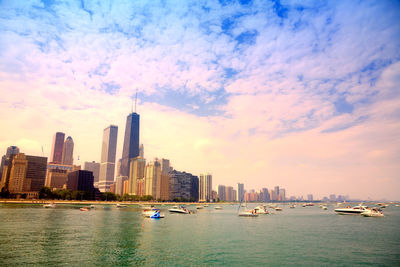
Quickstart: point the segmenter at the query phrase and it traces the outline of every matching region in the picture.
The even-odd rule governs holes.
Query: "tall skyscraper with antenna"
[[[136,93],[135,102],[135,109],[133,112],[133,103],[132,106],[132,112],[127,116],[125,132],[124,140],[123,149],[120,168],[120,173],[119,171],[120,176],[124,176],[129,177],[130,164],[130,160],[139,156],[139,134],[140,116],[136,112],[137,91]]]

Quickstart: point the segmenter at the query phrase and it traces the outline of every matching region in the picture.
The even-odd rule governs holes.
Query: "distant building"
[[[140,118],[139,114],[135,113],[128,114],[127,118],[125,132],[123,148],[121,163],[120,172],[120,176],[129,176],[130,170],[130,163],[131,159],[139,157],[140,153],[139,152],[139,134]]]
[[[46,177],[47,163],[47,157],[33,156],[27,155],[26,158],[28,162],[26,174],[26,179],[29,180],[30,188],[26,191],[39,191],[45,184]]]
[[[233,191],[233,201],[237,201],[237,192],[234,188]]]
[[[233,187],[231,186],[226,186],[225,189],[225,200],[231,202],[232,202],[234,198],[233,193]]]
[[[79,170],[68,173],[67,189],[75,191],[81,191],[94,192],[93,179],[94,181],[93,173],[89,171],[83,170]]]
[[[25,191],[29,191],[30,186],[31,185],[26,183],[29,182],[25,179],[26,175],[27,168],[28,162],[24,153],[19,153],[13,157],[11,165],[9,182],[8,185],[8,189],[10,193],[19,193]]]
[[[146,166],[145,175],[145,195],[149,195],[153,196],[153,199],[160,199],[161,179],[161,165],[158,159],[154,159],[154,161],[153,162],[149,162]]]
[[[218,185],[217,188],[218,197],[220,201],[226,201],[226,189],[225,185]]]
[[[313,194],[308,194],[307,197],[308,202],[309,201],[313,201]]]
[[[144,158],[144,145],[142,144],[140,144],[139,151],[139,157]]]
[[[68,136],[64,143],[62,157],[62,164],[67,165],[73,165],[73,157],[74,143],[71,137],[69,136]]]
[[[269,192],[267,188],[263,188],[262,190],[263,194],[263,201],[266,202],[267,202],[271,200]]]
[[[98,163],[94,161],[90,162],[85,162],[84,165],[83,169],[89,171],[93,172],[94,180],[94,185],[97,189],[98,187],[99,176],[100,170],[100,163]]]
[[[160,192],[160,196],[161,200],[166,201],[164,200],[169,200],[169,190],[170,180],[169,173],[171,170],[170,163],[168,159],[161,159],[160,161],[161,169],[161,173]]]
[[[138,183],[142,183],[144,182],[145,170],[146,160],[138,157],[137,158],[131,159],[130,162],[128,181],[128,194],[133,195],[142,195],[145,193],[144,190],[144,184],[140,186],[140,193],[138,190]]]
[[[212,198],[212,175],[208,173],[202,173],[204,174],[200,174],[199,181],[199,201],[204,202],[210,202]]]
[[[331,194],[329,197],[329,201],[335,202],[336,200],[336,195],[335,194]]]
[[[19,153],[19,148],[16,146],[11,146],[7,148],[6,153],[2,158],[1,160],[0,169],[0,180],[1,182],[3,171],[4,166],[5,168],[6,160],[8,160],[11,155],[15,155]]]
[[[128,180],[128,177],[122,176],[118,176],[116,177],[115,186],[115,194],[122,196],[124,195],[124,182]]]
[[[53,139],[50,162],[60,164],[62,163],[62,158],[64,142],[65,134],[61,132],[56,132],[53,138]]]
[[[282,201],[286,201],[286,192],[284,188],[280,188],[279,193],[279,200]]]
[[[61,189],[66,188],[67,181],[68,177],[68,173],[76,170],[78,166],[65,165],[61,164],[49,163],[47,165],[47,172],[45,182],[45,186],[49,187],[53,189]]]
[[[116,155],[116,151],[118,131],[118,127],[111,125],[104,129],[103,136],[102,148],[100,168],[98,186],[100,192],[108,192],[110,189],[110,185],[114,182],[114,178]]]
[[[236,197],[237,201],[241,202],[244,201],[244,184],[242,183],[237,183],[236,186],[236,192],[237,196]]]
[[[177,170],[173,170],[169,172],[170,180],[170,187],[169,191],[171,200],[175,200],[177,199],[191,201],[198,201],[198,185],[199,187],[198,177],[193,175],[189,173],[176,171]]]

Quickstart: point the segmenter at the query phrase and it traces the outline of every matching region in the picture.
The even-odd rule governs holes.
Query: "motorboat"
[[[257,217],[258,215],[254,210],[248,211],[249,210],[245,210],[240,212],[239,211],[238,216],[245,217]]]
[[[163,213],[161,213],[160,209],[154,208],[150,208],[152,209],[145,209],[142,214],[144,216],[148,218],[163,218],[165,217]]]
[[[320,207],[324,210],[327,210],[327,207],[325,206]]]
[[[82,207],[81,206],[80,211],[89,211],[92,209],[89,207]]]
[[[54,203],[51,203],[43,205],[44,208],[56,208],[56,204]]]
[[[367,217],[384,217],[384,214],[380,210],[376,208],[371,208],[373,209],[368,209],[360,214],[364,216]]]
[[[188,214],[192,213],[184,207],[183,206],[177,207],[179,206],[175,206],[173,207],[167,211],[174,213]]]
[[[368,210],[368,208],[367,206],[363,206],[360,204],[357,206],[352,207],[348,206],[344,208],[338,208],[334,210],[337,214],[345,215],[349,214],[350,215],[358,215]]]
[[[124,208],[129,207],[127,205],[119,203],[117,203],[116,206],[118,208]]]
[[[254,208],[254,212],[257,214],[269,214],[269,213],[264,206],[258,206]]]
[[[306,206],[314,206],[314,203],[306,203]]]
[[[290,208],[295,208],[297,206],[295,205],[290,205],[289,209]]]
[[[209,205],[207,204],[205,204],[204,207],[209,207]]]
[[[213,209],[218,210],[222,210],[223,209],[222,206],[217,206]]]
[[[195,209],[203,209],[204,207],[200,205],[195,207],[197,208]]]
[[[276,206],[275,211],[282,211],[282,208],[278,207],[277,208]]]

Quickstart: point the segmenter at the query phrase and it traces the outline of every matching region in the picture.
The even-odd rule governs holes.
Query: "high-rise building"
[[[313,194],[308,194],[307,197],[308,202],[309,201],[313,201]]]
[[[75,191],[85,191],[94,193],[93,180],[94,180],[92,172],[84,170],[79,170],[68,173],[67,189],[69,189]]]
[[[170,163],[168,159],[162,159],[160,160],[161,168],[161,175],[160,192],[160,196],[161,200],[169,200],[169,187],[170,181],[169,173],[171,170]]]
[[[143,188],[144,190],[144,185],[141,185],[140,190],[140,194],[139,194],[138,189],[138,183],[143,183],[145,174],[145,170],[146,160],[138,157],[130,160],[130,165],[129,172],[130,170],[128,181],[128,194],[133,195],[140,195],[144,194],[144,191],[142,194]]]
[[[220,201],[225,201],[226,199],[226,189],[225,185],[219,185],[217,186],[217,190],[218,196]]]
[[[127,117],[125,132],[123,148],[120,171],[120,176],[129,176],[130,170],[130,160],[139,156],[139,124],[140,118],[139,114],[135,113],[130,113]]]
[[[286,192],[284,188],[280,188],[279,191],[279,200],[282,201],[286,201]]]
[[[280,199],[280,190],[279,186],[275,186],[274,190],[275,194],[275,199],[273,200],[279,201]]]
[[[189,173],[176,171],[177,170],[173,170],[169,172],[170,180],[170,187],[169,191],[170,195],[169,197],[171,200],[192,201],[198,201],[198,197],[199,183],[198,177],[193,175]]]
[[[139,148],[139,157],[144,158],[144,146],[142,143]]]
[[[0,171],[0,182],[2,178],[3,168],[5,167],[6,161],[11,155],[15,155],[19,153],[19,148],[16,146],[11,146],[7,148],[6,153],[2,158],[1,160]]]
[[[28,162],[27,167],[26,176],[26,180],[28,180],[30,185],[30,187],[26,189],[28,190],[26,191],[39,191],[45,184],[46,177],[47,163],[47,157],[33,156],[27,155],[26,158]]]
[[[199,201],[204,202],[209,202],[212,198],[212,175],[208,173],[203,173],[205,174],[200,174],[199,181]]]
[[[153,196],[153,199],[160,199],[161,179],[161,165],[158,159],[154,159],[154,161],[153,162],[149,162],[146,166],[145,175],[145,195],[149,195]]]
[[[118,126],[111,125],[104,129],[103,135],[102,150],[100,168],[98,186],[100,192],[109,192],[110,186],[114,181],[114,177],[116,156],[116,152],[118,131]]]
[[[25,178],[26,177],[26,173],[28,162],[24,153],[18,153],[18,154],[14,156],[11,165],[9,182],[8,187],[9,192],[12,193],[19,193],[25,191],[29,191],[28,188],[30,186]]]
[[[263,201],[266,202],[267,202],[271,200],[269,192],[267,188],[263,188],[262,190],[263,194]]]
[[[124,182],[128,180],[128,178],[124,176],[118,176],[116,177],[115,188],[115,194],[122,196],[123,196],[124,192]]]
[[[68,136],[65,141],[64,143],[62,155],[62,164],[67,165],[73,165],[73,157],[74,143],[71,137],[69,136]]]
[[[94,161],[90,162],[86,162],[85,161],[83,170],[91,171],[93,173],[94,179],[94,185],[97,189],[98,187],[99,176],[100,170],[100,163],[98,163]]]
[[[62,163],[62,158],[64,142],[65,134],[61,132],[57,132],[54,136],[52,146],[50,162],[60,164]]]
[[[236,196],[237,201],[241,202],[244,201],[244,184],[240,183],[237,183],[236,186],[237,198]]]
[[[232,202],[234,198],[233,193],[233,187],[231,186],[226,186],[225,189],[225,200],[231,202]]]

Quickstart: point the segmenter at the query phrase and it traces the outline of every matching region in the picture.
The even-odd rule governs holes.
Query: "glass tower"
[[[124,142],[121,162],[120,169],[120,176],[129,176],[130,163],[130,159],[135,158],[139,156],[139,124],[140,118],[139,114],[133,112],[127,116],[127,119],[125,131]]]

